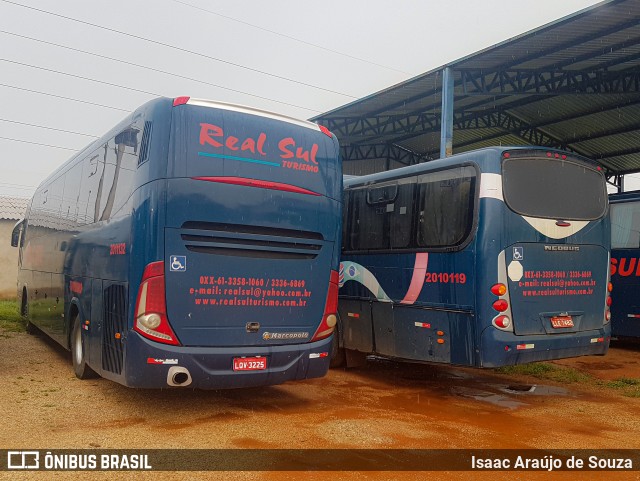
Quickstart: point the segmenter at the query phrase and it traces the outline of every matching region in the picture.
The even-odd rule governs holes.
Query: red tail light
[[[169,323],[166,312],[164,261],[160,261],[148,264],[144,271],[136,302],[134,330],[143,336],[151,340],[162,343],[174,345],[180,344]]]
[[[509,317],[504,315],[499,315],[501,316],[497,316],[493,321],[493,324],[497,327],[501,328],[502,329],[509,329],[511,326],[511,321]]]
[[[508,303],[507,301],[503,299],[498,299],[500,300],[495,301],[492,305],[495,310],[499,312],[503,312],[507,310],[508,308]]]
[[[498,296],[502,296],[507,292],[507,288],[505,284],[499,283],[497,284],[496,284],[491,287],[491,291],[494,295]]]
[[[334,331],[337,319],[338,289],[339,291],[338,282],[339,276],[337,271],[331,270],[329,286],[323,317],[321,322],[312,339],[312,341],[317,341],[325,338],[331,335]]]

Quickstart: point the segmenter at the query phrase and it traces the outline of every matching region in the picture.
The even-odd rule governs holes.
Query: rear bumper
[[[292,380],[298,380],[325,376],[329,368],[332,337],[312,343],[254,347],[184,347],[163,345],[148,340],[131,330],[127,336],[122,383],[129,387],[146,388],[165,388],[177,385],[171,381],[176,373],[188,372],[190,382],[181,383],[180,387],[200,389],[228,389],[280,384]],[[239,357],[254,357],[263,356],[267,358],[267,369],[258,371],[233,371],[233,359]],[[185,379],[184,374],[177,379]]]
[[[608,351],[611,334],[611,324],[609,323],[601,329],[575,333],[544,335],[517,336],[512,333],[501,331],[490,326],[484,330],[481,337],[480,350],[478,354],[478,366],[487,368],[521,364],[533,362],[591,355],[604,355]]]

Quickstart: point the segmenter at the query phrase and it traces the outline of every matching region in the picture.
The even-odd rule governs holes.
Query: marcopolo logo
[[[263,332],[263,340],[267,341],[270,340],[289,340],[302,339],[306,339],[310,336],[308,332],[295,332],[281,333],[277,333]]]

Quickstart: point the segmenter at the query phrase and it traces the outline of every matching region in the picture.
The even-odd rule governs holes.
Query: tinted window
[[[76,224],[79,208],[79,199],[80,189],[82,182],[82,162],[76,164],[64,174],[64,187],[61,211],[61,221],[65,229],[73,228]]]
[[[342,173],[334,140],[306,122],[282,121],[263,115],[249,115],[241,110],[212,108],[193,105],[186,105],[172,110],[172,136],[173,156],[168,175],[179,177],[220,176],[230,176],[283,183],[306,189],[339,200],[342,194],[340,186]]]
[[[79,201],[78,216],[77,220],[80,225],[90,224],[96,221],[97,201],[97,197],[104,157],[105,147],[101,146],[82,160],[82,180],[80,188]]]
[[[64,176],[59,176],[49,184],[48,189],[45,193],[44,205],[45,223],[45,227],[46,227],[58,230],[62,228],[60,215],[64,186]]]
[[[511,157],[503,161],[503,192],[505,201],[512,210],[519,214],[534,217],[568,220],[596,220],[605,214],[607,203],[607,194],[604,176],[593,167],[579,160],[549,158],[544,153],[528,151],[510,153]]]
[[[433,248],[450,248],[462,245],[471,233],[474,219],[475,189],[476,173],[474,167],[460,167],[421,175],[349,190],[346,198],[348,217],[344,227],[344,244],[346,250],[383,250]]]
[[[456,246],[462,244],[471,231],[474,217],[475,181],[475,170],[471,167],[464,167],[453,171],[449,170],[421,176],[419,180],[419,203],[418,246],[423,247],[441,247]]]
[[[410,247],[415,185],[416,178],[412,177],[389,183],[378,184],[353,190],[350,194],[350,200],[351,204],[349,212],[351,227],[344,243],[351,249],[356,250],[385,249],[394,249]]]
[[[134,173],[137,168],[137,159],[139,129],[129,128],[119,134],[108,142],[105,153],[99,189],[100,194],[99,199],[99,218],[96,211],[97,220],[106,220],[126,213],[122,209],[132,193]]]
[[[624,203],[611,205],[611,222],[612,248],[640,248],[640,203],[636,202],[628,202]]]

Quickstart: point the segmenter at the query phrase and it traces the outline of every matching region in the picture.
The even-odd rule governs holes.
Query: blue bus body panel
[[[567,247],[580,249],[572,251],[545,251],[545,247],[566,248],[566,244],[518,243],[506,248],[507,263],[516,261],[513,256],[519,256],[517,261],[522,267],[523,273],[521,278],[511,277],[508,282],[516,335],[554,334],[576,332],[598,329],[602,327],[604,315],[604,302],[603,295],[605,291],[608,254],[604,246],[588,245],[572,245]],[[574,326],[558,328],[552,326],[551,319],[562,314],[570,315]],[[543,306],[543,312],[536,306]]]
[[[603,328],[578,332],[552,335],[531,335],[515,339],[512,334],[503,332],[488,326],[481,334],[480,347],[483,353],[481,366],[489,368],[581,356],[590,355],[605,355],[609,347],[609,342],[605,340],[611,336],[611,324],[606,324]]]
[[[165,232],[165,262],[168,317],[176,334],[184,346],[267,346],[275,344],[298,344],[311,340],[322,319],[329,285],[330,271],[337,270],[341,205],[340,181],[334,139],[316,129],[288,122],[276,121],[231,110],[189,106],[174,109],[174,130],[185,135],[174,135],[167,193]],[[235,185],[231,181],[267,182],[254,185]],[[172,266],[175,258],[184,263],[183,267]],[[247,330],[249,323],[259,326],[258,330]]]
[[[375,255],[351,255],[341,264],[345,281],[340,293],[339,311],[344,327],[343,335],[351,348],[367,352],[363,347],[371,345],[371,352],[390,357],[472,365],[474,356],[473,350],[474,326],[473,322],[474,284],[473,280],[475,273],[473,246],[469,246],[468,250],[450,254],[436,253]],[[364,339],[352,342],[366,319],[373,319],[373,328],[371,341]],[[422,280],[418,296],[409,303],[407,296],[412,289],[412,281],[415,276],[421,276]],[[361,282],[364,268],[368,271],[377,283],[373,291]],[[446,342],[440,345],[437,339],[442,339]],[[422,268],[416,264],[422,261]],[[438,336],[437,331],[445,333]]]
[[[612,316],[612,335],[620,337],[640,337],[640,255],[638,249],[613,249],[612,254],[612,274],[611,281],[613,285],[611,310]]]
[[[174,365],[188,369],[193,381],[188,387],[200,389],[224,389],[252,387],[279,384],[288,381],[322,377],[327,373],[329,366],[327,354],[331,348],[332,337],[320,341],[303,344],[256,347],[231,347],[223,348],[166,346],[146,340],[135,332],[131,332],[127,340],[127,350],[125,375],[114,379],[128,386],[142,388],[156,388],[168,385],[170,370]],[[261,371],[233,371],[233,359],[239,357],[254,357],[261,356],[266,358],[268,369]]]

